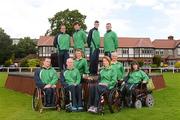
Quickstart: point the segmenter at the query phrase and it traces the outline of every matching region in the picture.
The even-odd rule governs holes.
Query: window
[[[128,54],[129,53],[128,48],[123,48],[122,50],[122,54]]]
[[[173,50],[168,50],[168,54],[171,55],[173,55]]]
[[[180,55],[180,48],[177,48],[177,54]]]
[[[164,50],[160,50],[160,55],[164,55]]]

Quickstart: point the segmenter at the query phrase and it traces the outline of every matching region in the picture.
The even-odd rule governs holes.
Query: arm
[[[140,70],[143,83],[144,83],[148,82],[149,78],[148,76],[144,71]]]
[[[84,72],[87,74],[89,74],[89,69],[88,64],[86,58],[84,61]]]
[[[76,73],[77,74],[76,79],[76,83],[74,84],[80,84],[81,80],[81,76],[79,70],[77,70]]]
[[[53,42],[54,47],[57,48],[58,44],[57,40],[58,42],[58,35],[56,35]]]
[[[51,85],[55,85],[57,83],[58,79],[58,77],[56,72],[53,68],[53,72],[52,70],[53,74],[52,79],[50,83]]]
[[[118,38],[115,32],[113,35],[113,37],[115,48],[116,50],[118,47]]]
[[[64,87],[68,86],[68,85],[65,81],[64,72],[63,70],[60,74],[60,84]]]
[[[108,86],[114,86],[117,82],[117,74],[116,70],[112,69],[111,76],[111,80]]]
[[[122,76],[121,80],[123,80],[125,73],[125,71],[123,65],[121,64],[120,70],[122,74]]]
[[[35,70],[34,77],[35,82],[37,87],[40,88],[44,88],[45,85],[40,78],[39,74],[40,74],[41,69],[39,68]]]
[[[86,44],[87,38],[86,34],[83,30],[82,33],[82,35],[84,43]]]
[[[88,34],[87,41],[88,47],[92,46],[91,45],[92,38],[92,34],[93,30],[91,29]]]

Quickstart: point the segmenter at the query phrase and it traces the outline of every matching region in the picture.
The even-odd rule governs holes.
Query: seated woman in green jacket
[[[76,110],[80,111],[83,110],[82,99],[82,85],[80,84],[81,82],[81,77],[78,69],[74,68],[74,60],[72,58],[68,58],[66,63],[67,65],[67,69],[62,72],[61,73],[61,83],[65,89],[70,91],[71,92],[72,106],[70,106],[70,109],[73,111],[78,111]]]
[[[115,87],[115,85],[117,82],[117,74],[115,70],[111,67],[111,60],[108,56],[104,56],[106,57],[103,57],[103,67],[100,71],[99,78],[99,83],[97,85],[91,86],[90,85],[89,92],[89,103],[88,103],[90,107],[89,106],[88,112],[98,113],[97,112],[98,103],[100,99],[100,95],[104,92],[106,92],[110,90]]]
[[[130,96],[128,97],[132,98],[134,88],[136,87],[141,83],[147,83],[149,79],[148,75],[143,71],[139,69],[139,64],[136,62],[132,62],[131,67],[131,69],[127,77],[127,81],[123,82],[124,86],[123,84],[123,89],[122,89],[124,94],[127,96]],[[130,101],[131,103],[130,104],[133,102],[131,101]],[[132,100],[131,98],[130,100]]]
[[[83,59],[84,54],[83,56],[83,51],[79,49],[76,49],[75,54],[75,58],[74,63],[75,69],[76,67],[79,71],[81,75],[81,77],[85,74],[89,74],[89,69],[87,61],[84,57]]]

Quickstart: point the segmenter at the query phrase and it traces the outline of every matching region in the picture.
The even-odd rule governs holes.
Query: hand
[[[51,88],[51,86],[52,85],[49,84],[45,85],[44,89],[45,88]]]
[[[99,83],[99,85],[108,86],[108,84],[106,83]]]
[[[143,80],[142,83],[147,83],[147,81]]]
[[[55,88],[56,88],[56,85],[53,85],[50,87]]]
[[[125,84],[124,80],[121,85],[124,85]]]

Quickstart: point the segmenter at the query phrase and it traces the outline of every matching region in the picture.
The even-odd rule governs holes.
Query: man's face
[[[60,32],[65,33],[66,31],[66,27],[65,26],[61,26],[60,31]]]
[[[99,27],[99,23],[94,23],[94,27],[97,28]]]
[[[51,59],[48,59],[46,58],[43,63],[43,66],[47,68],[51,66]]]
[[[80,25],[76,24],[75,26],[74,24],[74,29],[77,30],[81,29],[80,28]]]
[[[106,29],[108,30],[106,31],[111,30],[112,26],[111,28],[111,24],[106,24]]]
[[[66,63],[67,64],[67,68],[70,69],[72,69],[74,67],[74,63],[73,59],[68,59]]]

